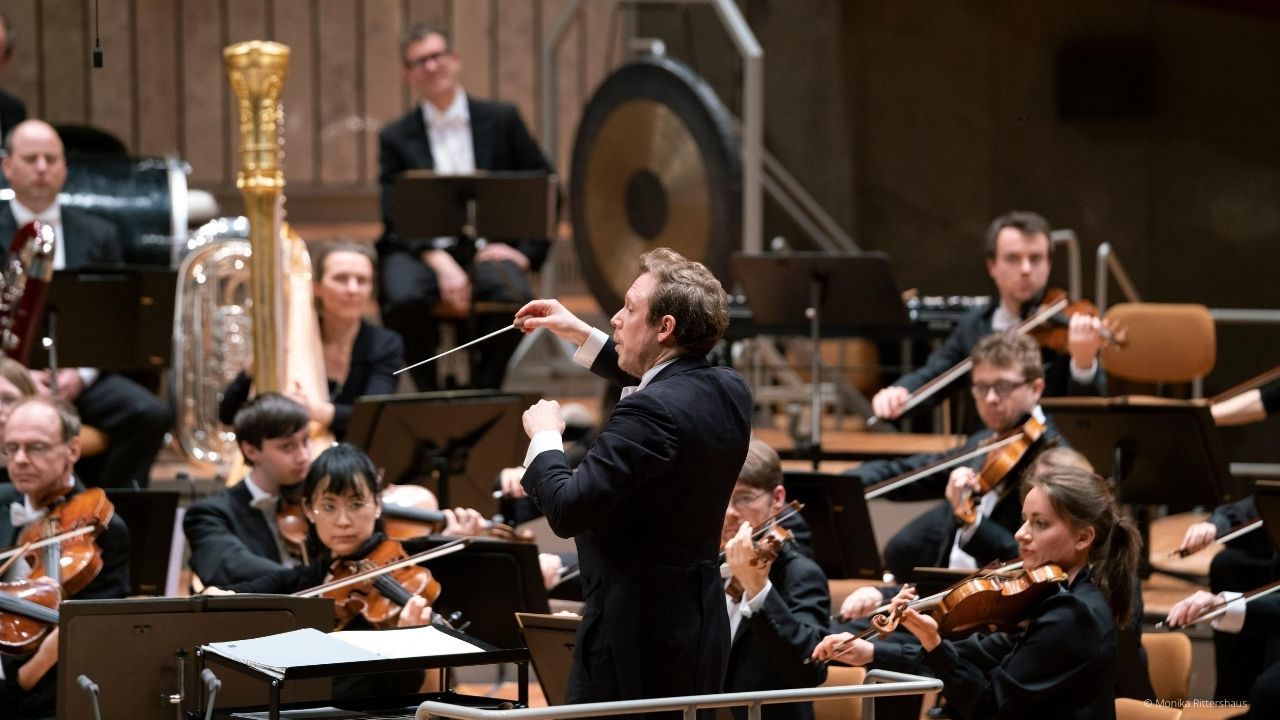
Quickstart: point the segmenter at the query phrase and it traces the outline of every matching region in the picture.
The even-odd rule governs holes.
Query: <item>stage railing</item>
[[[874,720],[874,697],[917,695],[941,690],[942,682],[935,678],[881,670],[868,671],[865,684],[785,690],[698,695],[506,710],[486,710],[432,701],[422,703],[416,713],[416,720],[428,720],[434,716],[459,720],[559,720],[573,718],[614,716],[666,711],[682,712],[685,720],[694,720],[699,709],[747,707],[748,720],[760,720],[762,706],[768,704],[849,698],[861,698],[864,704],[862,716],[863,720]]]

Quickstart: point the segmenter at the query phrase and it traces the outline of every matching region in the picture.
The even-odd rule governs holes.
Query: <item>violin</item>
[[[1013,437],[1014,441],[987,455],[983,466],[977,474],[978,490],[968,489],[964,491],[961,509],[956,512],[957,521],[966,527],[977,521],[978,503],[981,497],[1000,485],[1013,475],[1015,470],[1033,448],[1038,446],[1046,428],[1044,423],[1033,416],[1011,433],[1006,433],[1005,437]]]
[[[310,524],[305,515],[302,505],[302,484],[282,488],[276,510],[276,525],[278,533],[290,555],[299,559],[304,566],[310,564],[308,548],[309,528]]]
[[[93,540],[106,527],[114,515],[114,509],[101,488],[90,488],[69,497],[50,507],[48,513],[38,521],[26,526],[19,538],[20,546],[32,547],[40,545],[40,552],[30,554],[31,577],[49,577],[61,586],[64,597],[72,597],[96,578],[103,566],[101,550]]]
[[[436,548],[409,556],[398,541],[388,540],[381,542],[361,560],[338,559],[330,566],[331,580],[319,586],[294,593],[298,597],[326,596],[335,601],[335,629],[340,629],[356,617],[361,615],[374,627],[395,627],[400,611],[413,595],[421,595],[431,606],[443,591],[429,570],[418,563],[464,549],[470,538],[460,538]]]
[[[50,577],[41,577],[12,582],[0,582],[0,653],[11,654],[27,654],[35,651],[39,644],[57,624],[59,618],[57,610],[63,596],[58,584]]]
[[[385,487],[380,494],[382,504],[385,530],[389,538],[397,539],[411,539],[440,532],[446,526],[446,517],[439,507],[437,498],[429,489],[414,485],[391,484]],[[518,530],[500,522],[488,520],[485,527],[485,537],[508,541],[533,543],[535,539],[532,531],[526,528]]]
[[[1041,346],[1061,354],[1067,354],[1070,318],[1078,314],[1082,314],[1095,317],[1099,314],[1096,305],[1084,298],[1074,301],[1069,301],[1066,291],[1059,288],[1051,288],[1046,291],[1043,304],[1048,306],[1068,299],[1068,304],[1060,311],[1047,318],[1044,323],[1027,330],[1027,334],[1037,341]],[[1113,328],[1105,323],[1100,330],[1104,345],[1111,348],[1123,348],[1127,343],[1127,332],[1122,328]]]
[[[752,546],[754,553],[750,563],[754,567],[772,563],[781,554],[783,547],[793,539],[793,533],[776,522],[768,522],[761,528],[763,534],[757,539],[753,539]],[[731,576],[726,587],[726,594],[736,599],[744,597],[745,590],[737,576]]]

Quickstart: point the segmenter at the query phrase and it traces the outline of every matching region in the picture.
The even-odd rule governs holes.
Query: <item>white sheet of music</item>
[[[442,632],[431,626],[386,630],[360,631],[339,631],[331,634],[334,638],[388,659],[483,652],[480,647]]]

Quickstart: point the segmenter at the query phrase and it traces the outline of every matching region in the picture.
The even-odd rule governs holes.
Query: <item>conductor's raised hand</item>
[[[590,335],[591,326],[564,307],[559,301],[552,299],[540,299],[531,301],[518,310],[515,316],[517,327],[527,334],[538,328],[546,328],[558,337],[580,347]]]
[[[561,409],[559,403],[553,400],[541,400],[524,412],[522,419],[527,436],[531,439],[539,432],[551,430],[563,435],[565,428],[565,423],[562,418]]]

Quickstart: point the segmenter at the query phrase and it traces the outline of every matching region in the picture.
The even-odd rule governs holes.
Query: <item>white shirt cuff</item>
[[[765,600],[772,587],[771,581],[766,580],[766,584],[759,593],[740,606],[743,618],[749,618],[763,607]]]
[[[560,433],[554,430],[545,430],[537,432],[531,439],[523,464],[526,468],[530,465],[535,457],[545,451],[556,450],[563,452],[563,441]]]
[[[585,368],[590,369],[609,338],[608,334],[596,328],[592,328],[587,339],[578,349],[575,353],[573,359],[575,363]]]
[[[1073,360],[1069,361],[1071,378],[1078,384],[1087,384],[1092,383],[1097,373],[1099,367],[1097,358],[1095,358],[1090,367],[1086,370],[1079,370],[1076,366]]]
[[[82,367],[76,369],[81,379],[83,385],[86,389],[93,384],[99,376],[100,370],[96,368],[90,368]]]
[[[1247,604],[1243,602],[1232,602],[1242,597],[1242,593],[1237,592],[1225,591],[1219,594],[1223,602],[1227,603],[1223,614],[1210,622],[1211,626],[1218,631],[1237,635],[1242,630],[1247,610]]]

